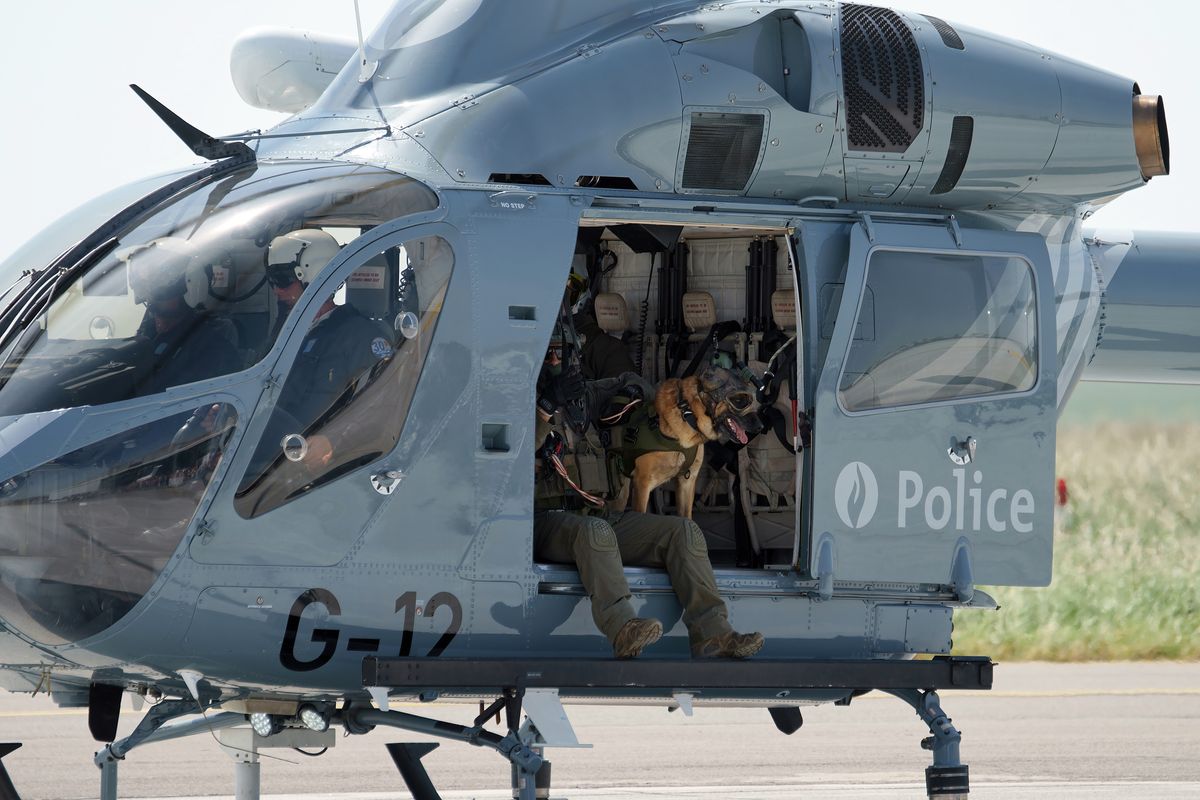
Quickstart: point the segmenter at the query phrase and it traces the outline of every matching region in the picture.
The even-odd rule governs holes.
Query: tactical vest
[[[621,471],[620,453],[604,448],[602,440],[608,436],[590,427],[582,436],[567,426],[552,424],[539,419],[536,428],[536,441],[541,445],[553,431],[561,435],[564,446],[560,458],[571,480],[583,491],[608,501],[624,501],[626,481]],[[558,474],[554,467],[539,455],[535,460],[535,510],[565,510],[587,514],[605,514],[614,509],[611,502],[602,507],[596,506],[587,501]]]
[[[632,475],[637,458],[647,453],[667,451],[680,452],[684,454],[684,464],[689,468],[694,461],[700,444],[684,447],[679,440],[669,437],[660,430],[657,410],[651,403],[643,403],[633,410],[620,425],[613,429],[614,447],[618,447],[622,473],[627,477]]]

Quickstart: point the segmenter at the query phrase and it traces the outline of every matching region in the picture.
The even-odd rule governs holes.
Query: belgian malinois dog
[[[715,440],[745,445],[763,427],[758,415],[759,407],[757,387],[731,370],[709,365],[697,375],[681,379],[668,379],[659,386],[654,396],[654,408],[649,423],[653,426],[656,418],[658,432],[670,442],[671,449],[645,451],[642,447],[647,440],[639,440],[640,452],[630,452],[630,437],[626,437],[626,452],[633,456],[632,493],[634,511],[646,512],[651,491],[674,477],[676,485],[677,509],[681,517],[691,518],[696,484],[704,456],[704,444]]]

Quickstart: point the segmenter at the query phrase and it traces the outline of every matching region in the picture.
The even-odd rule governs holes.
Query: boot
[[[663,631],[662,625],[658,620],[652,619],[634,618],[625,623],[616,636],[613,642],[614,656],[619,659],[627,659],[636,657],[641,654],[643,649],[661,638]]]
[[[693,658],[732,658],[743,659],[754,655],[760,651],[764,643],[764,638],[762,634],[757,632],[744,634],[730,631],[693,644],[691,648],[691,654]]]

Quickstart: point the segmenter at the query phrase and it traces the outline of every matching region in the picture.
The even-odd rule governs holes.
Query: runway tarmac
[[[869,787],[859,785],[799,784],[763,787],[753,786],[665,787],[650,789],[570,790],[569,797],[556,790],[552,796],[564,800],[712,800],[734,797],[743,800],[792,800],[803,797],[837,800],[892,800],[896,798],[924,798],[924,784],[883,784]],[[1130,798],[1195,799],[1200,788],[1199,783],[1090,783],[1030,782],[1026,783],[994,783],[971,786],[971,796],[983,800],[1041,800],[1048,798],[1111,800]],[[443,800],[511,800],[511,791],[448,792],[442,793]],[[411,800],[411,795],[392,793],[361,793],[346,795],[327,795],[338,800]],[[326,795],[263,795],[263,800],[312,800]],[[192,798],[172,798],[172,800],[217,800],[208,795]]]
[[[777,733],[764,709],[698,708],[692,718],[658,709],[597,706],[567,708],[578,734],[592,749],[546,751],[553,765],[554,797],[575,800],[714,800],[718,797],[770,800],[805,797],[871,800],[924,797],[923,773],[930,756],[918,746],[927,731],[909,707],[892,697],[868,694],[846,708],[827,706],[804,709],[805,726],[790,738]],[[944,692],[943,705],[963,734],[962,759],[970,765],[973,798],[1200,798],[1200,664],[1102,664],[1082,665],[998,665],[995,688],[991,693]],[[26,745],[3,760],[23,798],[96,798],[100,776],[90,757],[98,747],[88,736],[84,711],[57,708],[44,697],[0,695],[0,741],[23,741]],[[390,800],[409,797],[383,746],[384,742],[423,741],[422,737],[391,730],[342,739],[323,757],[308,758],[291,751],[268,751],[261,772],[264,799]],[[121,797],[144,798],[230,797],[233,792],[233,763],[208,735],[136,749],[120,767]],[[508,764],[492,751],[447,742],[424,760],[445,800],[508,798]],[[457,722],[469,721],[478,710],[474,707],[426,705],[418,712]],[[138,716],[127,710],[122,716],[122,736],[136,724]]]

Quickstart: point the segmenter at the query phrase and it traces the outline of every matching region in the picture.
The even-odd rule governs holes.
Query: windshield
[[[197,169],[193,167],[145,178],[112,190],[93,199],[51,224],[0,262],[0,292],[4,292],[20,279],[23,272],[46,267],[61,254],[138,200]],[[0,307],[14,294],[0,300]]]
[[[249,165],[200,182],[146,213],[88,257],[93,263],[73,265],[70,281],[56,289],[56,299],[7,346],[0,374],[0,416],[87,405],[99,405],[157,393],[178,386],[235,372],[257,363],[270,349],[288,313],[282,295],[302,290],[337,255],[340,248],[374,226],[437,206],[436,196],[420,182],[382,169],[342,163],[284,162]]]
[[[45,644],[61,644],[92,636],[121,619],[150,588],[178,546],[225,451],[237,421],[232,405],[213,403],[122,432],[0,482],[0,614],[6,624]]]

